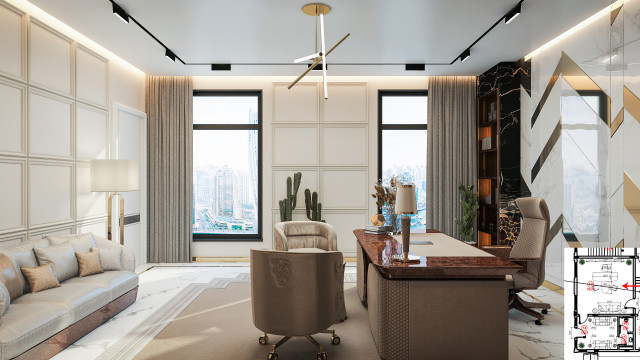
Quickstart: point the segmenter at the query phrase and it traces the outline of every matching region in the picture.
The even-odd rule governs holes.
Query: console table
[[[410,264],[391,262],[391,255],[402,253],[402,242],[392,236],[364,234],[364,230],[353,230],[358,242],[357,259],[357,288],[361,301],[367,304],[370,326],[380,357],[385,360],[424,359],[486,359],[499,360],[508,358],[508,291],[505,275],[517,273],[521,266],[492,255],[434,230],[429,230],[424,234],[411,234],[412,241],[431,241],[432,245],[411,245],[411,254],[420,256],[420,263]]]

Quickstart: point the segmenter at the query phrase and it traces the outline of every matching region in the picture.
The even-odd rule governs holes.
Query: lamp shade
[[[139,165],[137,161],[129,160],[91,160],[90,164],[91,184],[91,191],[98,192],[122,192],[139,190]]]
[[[405,215],[412,214],[417,214],[417,209],[415,187],[413,184],[409,184],[405,185],[402,184],[397,187],[395,210],[397,214]]]

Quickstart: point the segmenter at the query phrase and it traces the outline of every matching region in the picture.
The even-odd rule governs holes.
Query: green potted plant
[[[474,228],[474,222],[478,214],[478,194],[473,191],[474,186],[468,186],[460,185],[458,189],[462,199],[460,200],[463,210],[463,214],[462,219],[455,219],[458,226],[460,236],[463,241],[467,243],[475,243],[472,239]]]

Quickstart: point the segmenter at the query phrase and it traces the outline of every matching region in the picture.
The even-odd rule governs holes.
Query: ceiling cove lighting
[[[119,5],[114,2],[112,2],[112,10],[113,14],[124,22],[129,24],[129,16],[126,11],[119,6]]]
[[[514,8],[505,15],[505,23],[508,24],[514,20],[521,12],[521,3],[518,3]]]
[[[470,48],[467,48],[459,57],[461,62],[464,62],[466,60],[470,57]]]
[[[598,12],[581,22],[565,32],[561,34],[556,37],[525,56],[524,59],[526,61],[530,60],[533,56],[538,54],[544,49],[552,46],[564,39],[577,32],[592,23],[604,16],[609,16],[612,10],[617,8],[625,3],[625,0],[618,0],[612,4],[607,6]],[[627,3],[632,0],[626,0],[626,4]]]

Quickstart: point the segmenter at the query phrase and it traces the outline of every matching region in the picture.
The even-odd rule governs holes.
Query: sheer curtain
[[[148,242],[148,262],[190,262],[190,247],[192,236],[192,208],[193,194],[192,167],[193,125],[193,86],[191,77],[147,76],[146,83],[146,109],[148,117],[147,135],[148,139]]]
[[[427,205],[426,222],[427,228],[436,229],[454,237],[458,237],[458,229],[454,219],[462,217],[462,210],[458,188],[459,184],[474,185],[474,191],[477,191],[476,105],[476,76],[436,76],[428,79],[428,126],[427,159]]]

